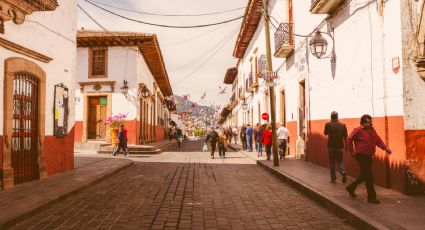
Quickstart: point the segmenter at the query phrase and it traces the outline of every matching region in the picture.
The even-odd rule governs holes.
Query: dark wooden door
[[[14,170],[14,183],[18,184],[38,179],[39,177],[39,171],[37,155],[37,148],[39,128],[38,120],[39,100],[39,80],[37,77],[24,73],[15,73],[13,81],[13,125],[11,145],[12,147],[12,166]]]

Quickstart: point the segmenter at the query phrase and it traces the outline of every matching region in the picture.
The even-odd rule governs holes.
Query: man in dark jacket
[[[124,156],[128,156],[129,150],[128,152],[127,143],[128,140],[127,135],[127,128],[126,130],[124,126],[122,123],[119,129],[118,136],[118,142],[119,140],[118,146],[112,154],[114,156],[115,156],[120,153],[120,152],[122,148],[124,152]]]
[[[218,133],[216,132],[214,127],[211,127],[211,128],[207,135],[206,139],[206,143],[209,144],[211,152],[211,157],[214,158],[214,155],[217,144],[219,137]]]
[[[373,185],[373,177],[371,165],[372,165],[372,158],[375,153],[377,146],[384,150],[389,154],[392,153],[391,149],[384,143],[377,133],[373,127],[372,122],[372,117],[366,114],[361,117],[360,126],[354,129],[347,139],[346,144],[346,150],[354,156],[358,163],[360,167],[360,174],[355,181],[345,188],[349,193],[351,197],[356,197],[355,190],[360,183],[365,182],[367,190],[368,198],[369,203],[379,204],[380,202],[376,197],[376,192]],[[354,143],[355,150],[354,151],[353,144]]]
[[[347,178],[346,175],[346,171],[345,166],[343,160],[343,154],[344,144],[346,140],[347,136],[347,130],[346,125],[338,120],[338,113],[334,111],[331,114],[331,121],[325,124],[324,134],[328,136],[328,140],[327,144],[329,156],[330,173],[331,179],[331,183],[335,183],[336,179],[335,167],[335,163],[338,163],[339,167],[340,174],[342,175],[342,183],[346,183]]]

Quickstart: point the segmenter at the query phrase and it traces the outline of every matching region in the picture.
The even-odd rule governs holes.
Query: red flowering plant
[[[119,113],[119,114],[112,116],[111,116],[106,120],[104,124],[107,126],[109,126],[111,128],[118,128],[122,125],[124,124],[124,120],[127,116],[128,115],[124,114]]]

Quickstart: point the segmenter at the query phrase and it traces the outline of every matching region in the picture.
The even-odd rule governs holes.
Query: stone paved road
[[[229,153],[227,159],[210,159],[208,153],[196,152],[202,144],[190,142],[185,144],[180,152],[168,152],[161,155],[148,158],[137,159],[135,166],[92,187],[64,201],[59,203],[14,227],[16,229],[351,229],[343,221],[256,165],[236,152]]]

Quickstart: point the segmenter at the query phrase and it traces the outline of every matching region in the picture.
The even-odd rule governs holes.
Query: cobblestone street
[[[207,152],[194,152],[203,146],[201,142],[186,142],[179,152],[168,152],[148,158],[135,159],[148,162],[138,162],[132,167],[70,198],[63,201],[17,225],[14,229],[336,229],[351,229],[342,220],[256,165],[251,161],[238,152],[230,152],[227,159],[211,159]]]

